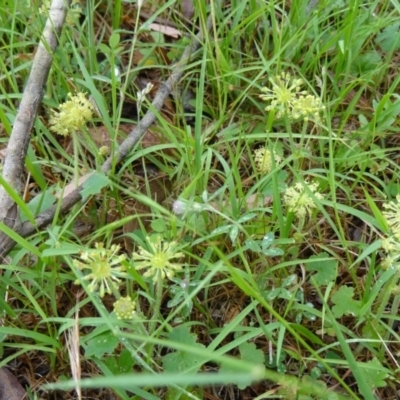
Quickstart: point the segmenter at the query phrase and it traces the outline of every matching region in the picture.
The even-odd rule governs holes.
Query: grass
[[[397,399],[399,380],[399,307],[397,222],[388,218],[383,205],[395,201],[400,189],[398,154],[399,79],[397,68],[400,47],[398,3],[391,1],[297,1],[233,1],[224,3],[194,1],[193,27],[185,21],[175,0],[160,4],[155,1],[143,3],[142,12],[172,21],[183,34],[193,36],[212,14],[212,29],[206,31],[201,48],[186,66],[181,85],[157,116],[157,124],[119,166],[115,164],[107,178],[99,174],[87,185],[85,199],[64,216],[58,212],[49,226],[24,239],[1,224],[0,227],[18,243],[0,267],[2,276],[0,287],[2,366],[9,366],[28,391],[29,398],[203,399],[207,398],[364,399]],[[166,79],[188,42],[187,36],[177,40],[147,30],[147,18],[139,18],[134,3],[87,0],[79,18],[65,26],[54,59],[40,113],[36,120],[26,163],[26,187],[23,196],[8,188],[28,221],[55,202],[63,187],[91,170],[99,170],[105,158],[98,150],[103,144],[114,155],[120,138],[146,113],[159,81]],[[46,17],[12,1],[0,7],[0,144],[5,147]],[[262,89],[283,72],[303,81],[302,89],[322,100],[320,117],[290,119],[261,99]],[[49,117],[71,93],[83,91],[92,97],[100,112],[76,138],[59,136],[49,129]],[[90,288],[89,269],[80,269],[77,260],[101,242],[106,250],[119,243],[119,259],[127,274],[103,297]],[[173,276],[150,278],[144,275],[162,256],[139,270],[147,252],[158,248],[147,239],[155,234],[170,246],[170,262],[181,267]],[[313,207],[300,218],[286,203],[285,192],[297,183]],[[133,318],[118,320],[112,306],[119,297],[129,297],[137,307]],[[254,151],[262,147],[278,155],[268,172],[259,171]],[[156,85],[139,108],[136,101],[147,79]],[[387,236],[394,240],[390,252],[381,247]],[[179,198],[182,214],[172,212]],[[75,352],[67,350],[66,342],[75,343]],[[91,253],[99,266],[104,259]]]

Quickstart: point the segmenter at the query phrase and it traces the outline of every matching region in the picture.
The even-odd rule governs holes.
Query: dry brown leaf
[[[157,23],[152,23],[148,26],[151,30],[159,32],[165,35],[173,38],[178,39],[182,36],[181,32],[177,29],[166,25],[162,25]]]
[[[257,207],[261,207],[269,205],[272,201],[272,196],[265,196],[258,194],[253,194],[249,196],[248,196],[246,200],[247,205],[248,209],[252,209]]]
[[[0,400],[21,400],[29,398],[28,397],[26,392],[20,384],[16,378],[9,370],[5,368],[0,368]]]

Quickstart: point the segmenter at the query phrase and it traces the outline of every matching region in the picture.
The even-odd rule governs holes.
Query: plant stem
[[[150,335],[155,331],[157,319],[161,319],[161,316],[160,311],[163,292],[163,278],[161,274],[158,274],[157,280],[155,284],[155,299],[154,310],[152,318],[149,325],[149,335]]]

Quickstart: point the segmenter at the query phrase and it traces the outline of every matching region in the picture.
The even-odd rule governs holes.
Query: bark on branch
[[[20,108],[8,147],[6,162],[10,171],[3,178],[16,190],[21,191],[21,183],[18,178],[22,175],[24,163],[29,142],[29,134],[32,127],[38,106],[42,98],[43,87],[46,80],[51,63],[51,54],[40,44],[34,63],[37,62],[38,67],[33,67],[23,97]],[[194,37],[192,43],[187,46],[179,62],[175,64],[167,81],[162,84],[155,96],[151,107],[137,126],[122,143],[114,159],[108,158],[101,167],[102,171],[108,173],[113,165],[123,160],[130,152],[156,119],[156,114],[162,107],[167,98],[182,77],[185,68],[194,53],[200,46],[204,37],[202,30]],[[0,188],[0,221],[13,228],[21,237],[26,237],[51,222],[57,212],[64,214],[74,205],[81,200],[81,193],[84,182],[62,200],[61,208],[56,204],[36,217],[34,225],[29,222],[19,224],[17,206],[8,195],[4,188]],[[56,45],[56,35],[60,32],[66,13],[63,0],[53,0],[50,14],[53,24],[47,22],[44,33],[45,42],[49,43],[48,47],[54,52]],[[5,257],[16,243],[3,233],[0,233],[0,259]],[[205,29],[209,31],[212,27],[212,14],[207,21]],[[17,128],[17,121],[21,121]],[[40,49],[40,62],[38,55]],[[18,161],[19,165],[13,165]],[[11,224],[6,222],[14,221]]]
[[[15,193],[21,195],[23,187],[22,177],[32,128],[35,120],[38,108],[42,100],[44,89],[48,76],[52,61],[52,56],[57,46],[57,41],[66,17],[67,11],[71,0],[53,0],[49,13],[49,17],[46,23],[41,40],[34,58],[31,70],[15,120],[8,144],[2,173],[2,177]],[[7,189],[3,186],[0,186],[0,221],[12,229],[18,232],[21,228],[18,206],[10,196]],[[13,241],[5,234],[1,232],[0,237],[0,259],[4,258],[13,245]]]

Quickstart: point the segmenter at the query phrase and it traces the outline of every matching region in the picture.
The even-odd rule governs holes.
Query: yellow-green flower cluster
[[[311,213],[314,208],[316,208],[315,199],[319,200],[323,199],[323,195],[318,192],[318,188],[319,184],[314,182],[310,184],[306,182],[304,183],[298,183],[293,186],[286,189],[283,196],[283,202],[287,207],[289,211],[295,213],[298,218],[302,218]]]
[[[59,112],[54,111],[49,121],[50,129],[60,135],[67,136],[72,133],[74,133],[83,129],[88,121],[92,119],[94,108],[86,97],[84,93],[79,92],[76,95],[68,94],[69,100],[59,106]]]
[[[382,240],[381,246],[386,254],[386,259],[382,261],[382,266],[384,269],[388,269],[398,262],[400,258],[400,195],[396,195],[396,200],[388,203],[383,204],[383,208],[386,209],[382,213],[390,229],[391,233],[390,235]]]
[[[301,90],[304,83],[301,79],[293,79],[290,74],[286,72],[282,72],[281,74],[274,77],[268,78],[272,88],[264,87],[260,90],[264,93],[259,96],[262,100],[269,102],[269,105],[264,109],[267,111],[275,111],[277,118],[281,118],[286,115],[290,118],[294,119],[298,119],[302,118],[306,120],[311,119],[319,120],[321,111],[325,108],[320,99],[313,95],[309,94],[306,90]]]
[[[273,160],[274,158],[275,166],[279,165],[282,161],[282,158],[278,155],[263,147],[260,148],[255,150],[254,153],[254,160],[258,171],[264,173],[269,173],[271,170],[273,166]]]
[[[311,118],[319,122],[321,112],[326,107],[322,103],[321,99],[312,95],[308,94],[306,95],[301,95],[293,101],[293,105],[292,114],[294,119],[298,119],[302,118],[307,121]]]
[[[182,270],[182,264],[173,262],[171,260],[183,257],[183,253],[177,251],[178,243],[174,241],[170,242],[163,241],[161,236],[156,234],[146,238],[148,245],[149,251],[141,247],[139,248],[138,252],[133,253],[133,259],[135,261],[135,268],[138,270],[148,268],[143,277],[152,277],[154,282],[158,281],[158,279],[164,279],[166,276],[169,280],[174,276],[176,272]]]
[[[135,309],[136,307],[136,303],[128,296],[124,297],[122,297],[117,300],[113,305],[114,307],[114,311],[118,319],[132,319],[136,313]]]
[[[400,241],[400,195],[396,195],[396,202],[393,201],[388,203],[383,204],[383,208],[387,211],[383,211],[382,213],[386,220],[392,232],[394,237]]]
[[[126,254],[118,255],[120,249],[120,245],[112,245],[110,249],[105,249],[103,243],[96,243],[95,248],[81,253],[80,258],[83,261],[75,260],[73,262],[74,266],[81,270],[88,269],[92,271],[81,279],[84,281],[91,281],[88,287],[89,291],[94,292],[98,290],[101,298],[106,293],[110,294],[117,291],[121,283],[120,278],[124,278],[127,276],[124,266],[120,265],[126,258]],[[74,283],[79,284],[79,279]]]

